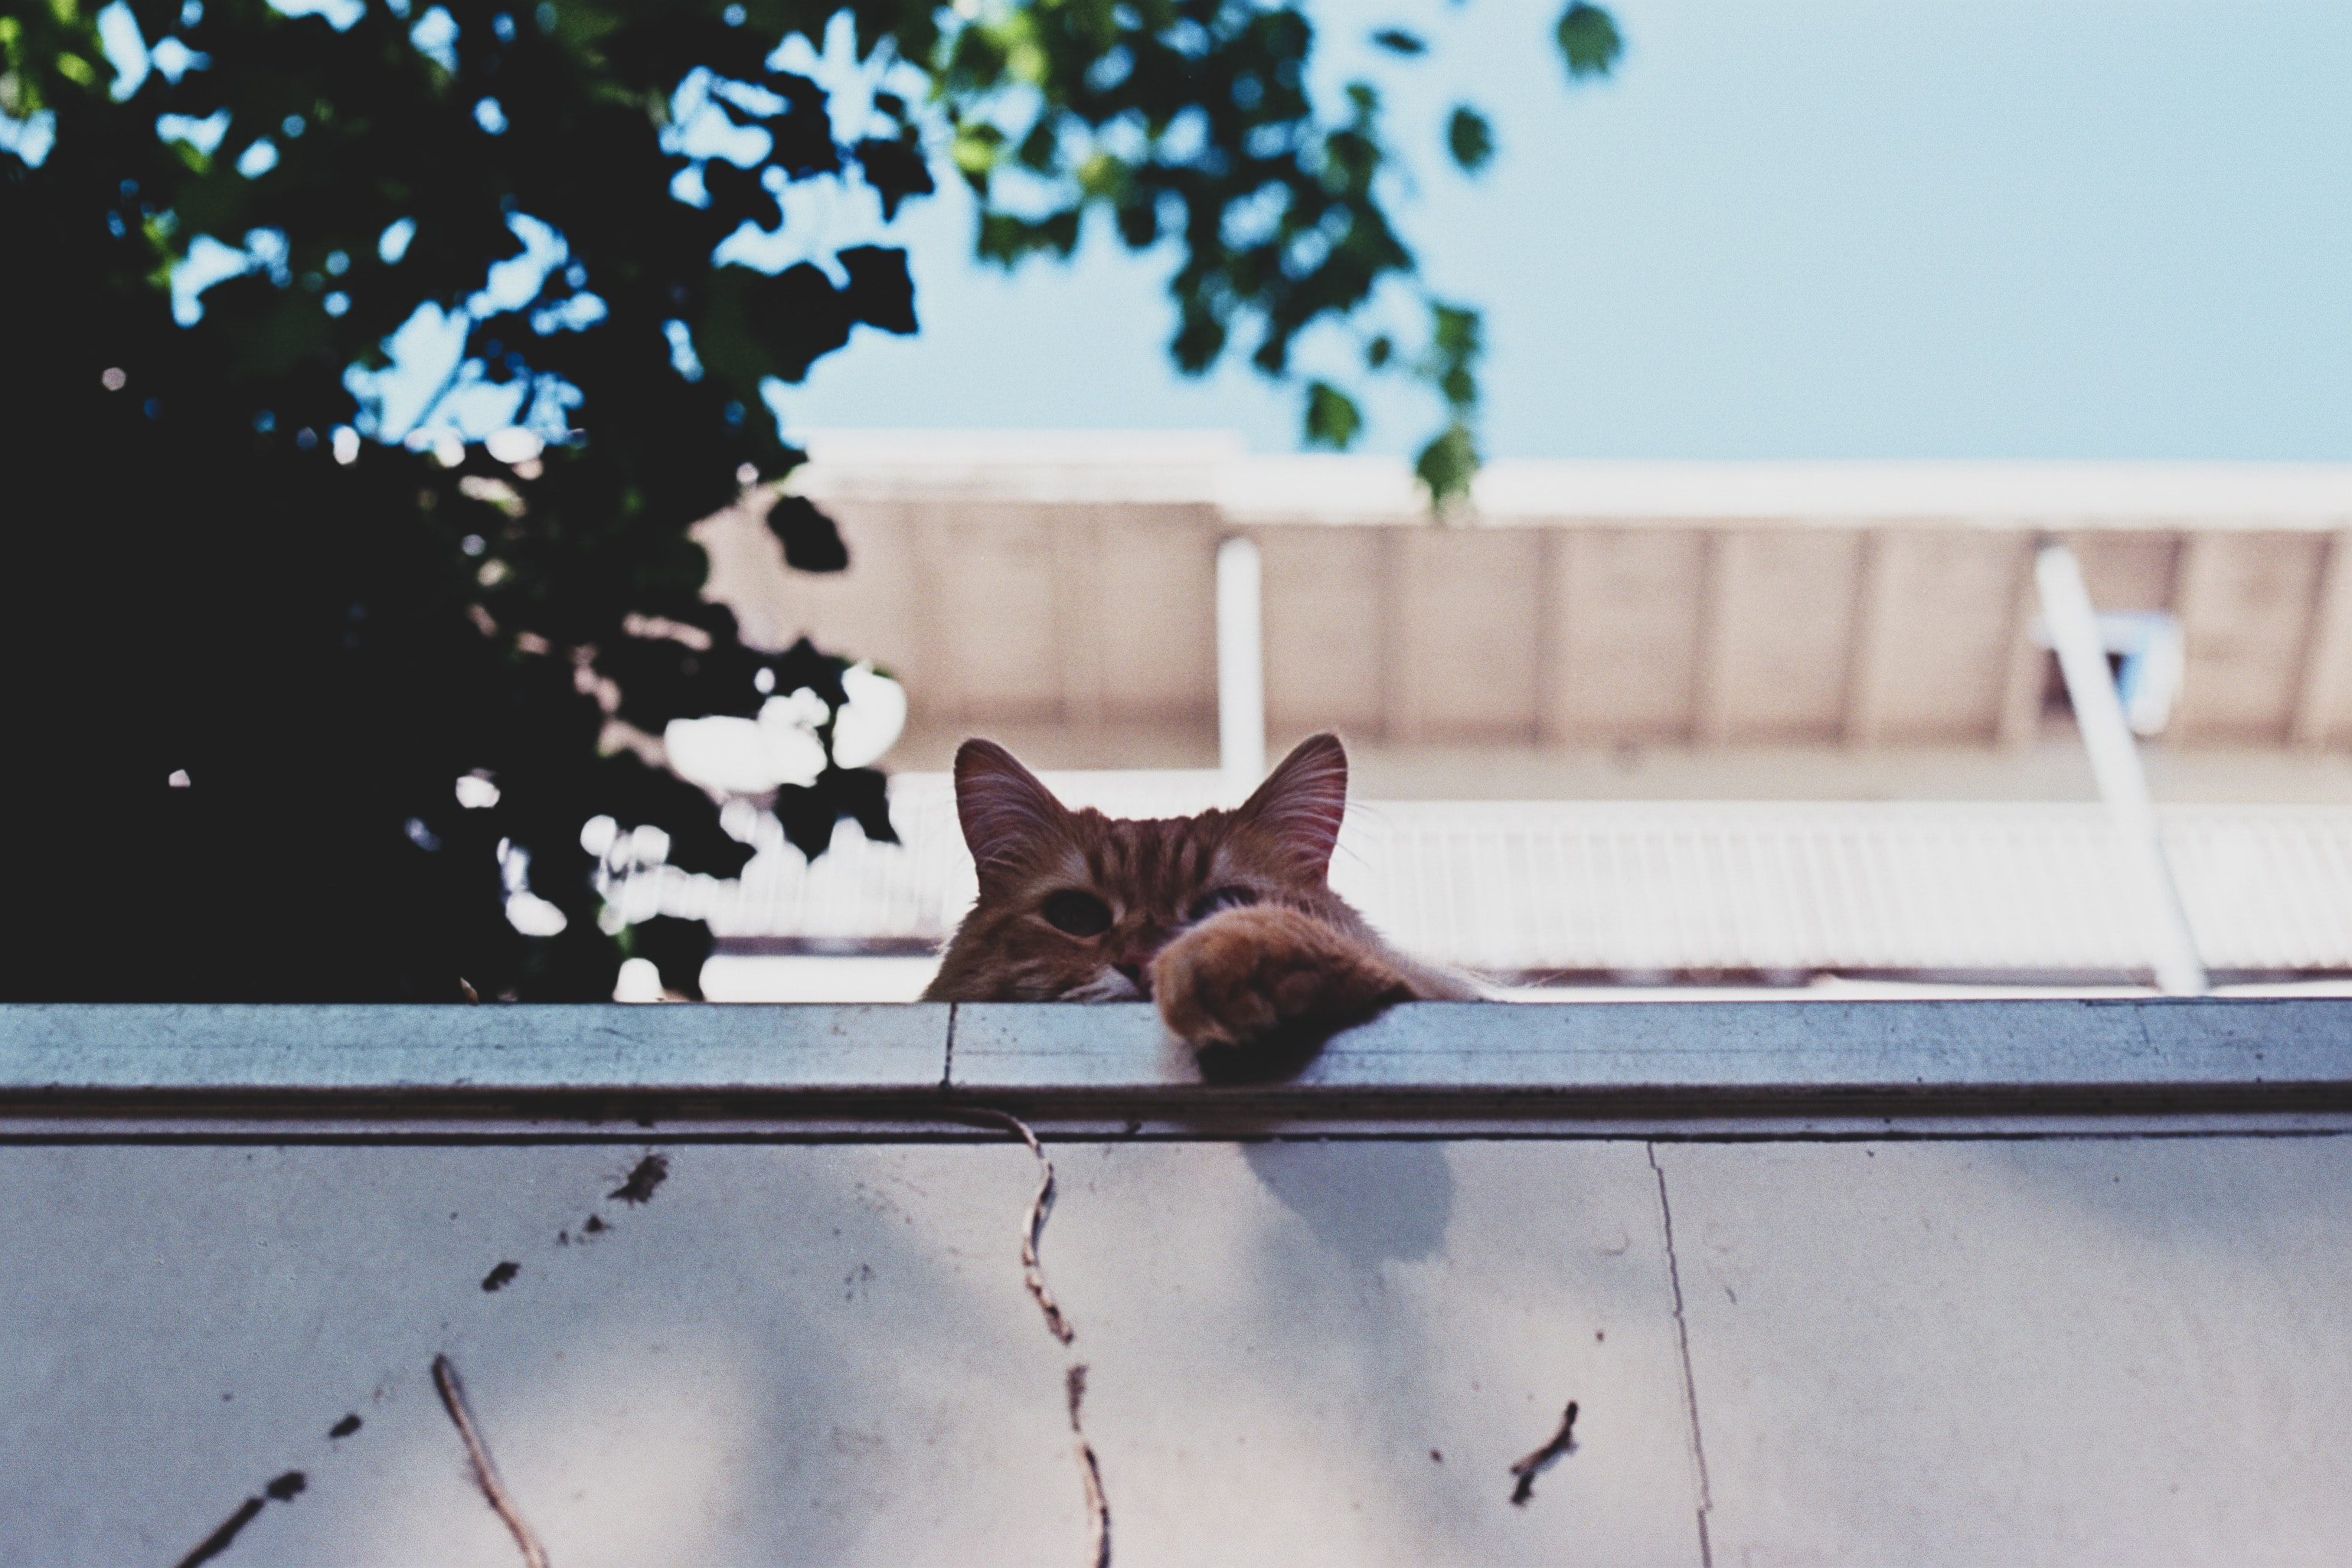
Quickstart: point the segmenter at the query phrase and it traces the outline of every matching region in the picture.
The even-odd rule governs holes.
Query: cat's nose
[[[1129,935],[1117,943],[1114,950],[1113,966],[1140,985],[1143,982],[1143,974],[1147,967],[1167,943],[1167,934],[1158,930],[1147,928]]]

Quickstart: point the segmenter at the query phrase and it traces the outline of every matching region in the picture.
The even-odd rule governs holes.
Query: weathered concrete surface
[[[961,1096],[1134,1097],[1202,1088],[1202,1062],[1167,1033],[1150,1005],[915,1004],[637,1007],[619,1005],[446,1006],[0,1005],[0,1107],[37,1111],[45,1100],[102,1098],[130,1112],[168,1110],[199,1098],[251,1091],[283,1108],[358,1095],[397,1101],[658,1097],[758,1099],[785,1111],[823,1098],[880,1097],[903,1109],[939,1110]],[[1238,1090],[1328,1100],[1335,1093],[1563,1100],[1638,1095],[1696,1106],[1730,1100],[2035,1098],[2074,1089],[2113,1099],[2158,1093],[2189,1105],[2286,1098],[2337,1108],[2352,1102],[2352,999],[2200,999],[1676,1003],[1553,1007],[1436,1002],[1402,1005],[1339,1036],[1280,1082]]]
[[[300,1468],[309,1489],[262,1510],[222,1563],[509,1568],[520,1559],[477,1493],[426,1371],[436,1352],[456,1361],[505,1480],[562,1564],[1083,1563],[1088,1527],[1064,1401],[1066,1366],[1090,1366],[1085,1417],[1109,1489],[1118,1563],[1696,1563],[1696,1501],[1654,1183],[1640,1144],[1055,1145],[1065,1194],[1045,1233],[1045,1267],[1079,1333],[1068,1352],[1049,1337],[1020,1279],[1015,1237],[1036,1176],[1026,1151],[1005,1145],[686,1146],[642,1207],[611,1200],[637,1152],[607,1148],[0,1148],[0,1561],[63,1565],[174,1562],[273,1476]],[[1581,1444],[1515,1510],[1506,1466],[1547,1438],[1572,1396]],[[505,1260],[521,1268],[494,1294],[481,1281]],[[365,1424],[341,1440],[326,1435],[349,1412]]]
[[[2352,1524],[2352,1138],[1656,1146],[1669,1195],[1712,1501],[1709,1526],[1716,1564],[2341,1563]]]
[[[1077,1340],[1056,1344],[1021,1283],[1015,1239],[1037,1173],[1018,1143],[673,1145],[668,1176],[642,1205],[610,1197],[645,1151],[619,1147],[0,1146],[0,1562],[68,1565],[176,1562],[272,1477],[299,1468],[308,1489],[264,1508],[219,1563],[508,1568],[520,1560],[474,1489],[427,1368],[449,1353],[507,1481],[562,1568],[658,1564],[1085,1563],[1089,1531],[1064,1400],[1067,1368],[1088,1367],[1084,1418],[1109,1492],[1116,1564],[1699,1563],[1702,1496],[1714,1564],[2336,1563],[2352,1528],[2352,1138],[2210,1138],[1679,1145],[1548,1139],[1051,1144],[1062,1186],[1042,1254]],[[1514,1509],[1505,1468],[1547,1437],[1572,1397],[1580,1444]]]
[[[453,1357],[502,1474],[562,1568],[660,1564],[851,1563],[1076,1559],[1086,1530],[1062,1413],[1062,1361],[1021,1287],[1012,1235],[1034,1176],[1018,1149],[740,1147],[677,1151],[670,1177],[641,1208],[610,1200],[635,1153],[606,1149],[4,1149],[0,1164],[0,1561],[42,1565],[172,1563],[280,1471],[303,1469],[310,1489],[289,1504],[269,1503],[220,1563],[515,1568],[520,1556],[476,1490],[427,1372],[436,1352]],[[505,1259],[521,1271],[494,1295],[480,1281]],[[365,1425],[339,1441],[326,1434],[348,1412]],[[611,1228],[582,1242],[592,1212]]]
[[[2112,1091],[2249,1089],[2260,1086],[2308,1085],[2340,1096],[2352,1080],[2352,1000],[2200,999],[1619,1004],[1603,1006],[1423,1003],[1396,1007],[1337,1037],[1282,1085],[1317,1092],[1504,1090],[1552,1095],[1658,1090],[1694,1099],[1725,1093],[1792,1095],[1851,1089],[1919,1093],[1948,1089],[2034,1091],[2078,1085]],[[1061,1092],[1200,1084],[1201,1066],[1145,1005],[969,1004],[957,1006],[949,1082],[977,1092]]]
[[[1697,1564],[1696,1495],[1654,1176],[1639,1144],[1435,1142],[1070,1145],[1057,1153],[1066,1195],[1049,1228],[1045,1260],[1090,1370],[1086,1423],[1111,1484],[1120,1568],[1173,1564]],[[1570,1398],[1579,1401],[1578,1448],[1541,1475],[1528,1506],[1511,1507],[1509,1464],[1550,1437]]]
[[[0,1091],[86,1090],[178,1092],[263,1089],[320,1091],[690,1089],[920,1090],[943,1079],[950,1007],[938,1004],[751,1005],[679,1007],[544,1004],[519,1006],[447,1005],[15,1004],[0,1005]]]

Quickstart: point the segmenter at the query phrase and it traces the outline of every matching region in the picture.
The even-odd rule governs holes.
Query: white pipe
[[[2064,544],[2050,543],[2039,550],[2034,569],[2043,616],[2097,786],[2125,852],[2137,868],[2142,897],[2156,917],[2148,922],[2155,942],[2152,963],[2159,988],[2169,994],[2201,994],[2210,985],[2169,868],[2135,739],[2120,703],[2098,626],[2076,558]]]
[[[1219,545],[1216,565],[1216,602],[1220,761],[1227,790],[1237,803],[1255,788],[1265,773],[1260,554],[1255,541],[1234,536]]]

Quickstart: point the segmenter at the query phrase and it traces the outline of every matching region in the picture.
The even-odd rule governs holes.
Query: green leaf
[[[1427,47],[1423,40],[1412,33],[1398,28],[1385,28],[1372,34],[1372,42],[1379,47],[1392,53],[1406,57],[1419,56],[1426,51]]]
[[[1362,426],[1362,416],[1357,404],[1342,391],[1319,378],[1307,385],[1304,426],[1306,443],[1343,451],[1352,445]]]
[[[1611,13],[1584,0],[1572,0],[1561,16],[1556,28],[1556,39],[1570,78],[1606,76],[1622,53],[1623,40]]]
[[[1470,428],[1456,420],[1424,447],[1415,460],[1414,471],[1429,491],[1433,508],[1442,511],[1450,505],[1467,500],[1472,481],[1482,462]]]
[[[1423,375],[1459,415],[1475,406],[1478,398],[1475,370],[1483,353],[1482,322],[1476,310],[1431,301],[1432,333],[1429,350],[1421,368]]]
[[[1107,152],[1097,151],[1076,170],[1076,180],[1081,191],[1090,199],[1115,200],[1127,185],[1130,171],[1126,162]]]
[[[969,121],[957,126],[950,152],[950,159],[974,188],[984,192],[989,176],[1003,155],[1005,138],[998,128],[984,121]]]
[[[1475,110],[1467,106],[1457,106],[1451,115],[1447,129],[1447,147],[1454,161],[1464,171],[1475,174],[1491,161],[1496,147],[1490,123]]]

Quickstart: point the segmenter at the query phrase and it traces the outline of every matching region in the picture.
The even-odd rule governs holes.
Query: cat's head
[[[1345,807],[1347,763],[1337,737],[1321,733],[1301,742],[1240,808],[1169,820],[1113,820],[1090,808],[1071,812],[1005,749],[987,741],[968,740],[956,753],[954,774],[960,820],[979,874],[979,900],[956,933],[928,995],[945,1000],[1128,1000],[1149,996],[1148,963],[1159,950],[1191,926],[1227,908],[1259,903],[1286,905],[1350,926],[1356,919],[1328,888],[1328,868]]]

